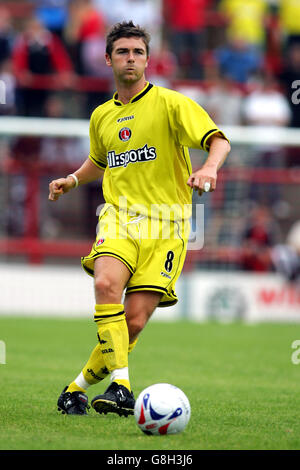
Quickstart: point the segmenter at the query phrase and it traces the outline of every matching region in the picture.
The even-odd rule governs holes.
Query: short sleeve
[[[178,93],[172,107],[173,109],[171,120],[176,139],[179,144],[191,148],[201,148],[207,152],[209,149],[208,139],[213,135],[216,134],[228,141],[229,140],[213,121],[208,114],[198,103],[187,97]]]
[[[107,160],[105,150],[101,148],[100,138],[96,130],[96,117],[95,112],[91,116],[89,129],[90,143],[90,150],[89,157],[91,161],[101,169],[104,171],[107,165]]]

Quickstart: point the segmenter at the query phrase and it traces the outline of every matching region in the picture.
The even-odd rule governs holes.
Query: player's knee
[[[95,277],[94,282],[96,298],[97,302],[114,303],[120,303],[121,296],[122,294],[121,290],[115,282],[107,277],[97,276],[99,277]]]

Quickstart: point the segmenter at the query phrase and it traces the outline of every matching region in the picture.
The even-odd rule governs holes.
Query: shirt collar
[[[138,93],[132,97],[128,104],[134,103],[135,102],[141,99],[153,86],[154,85],[148,82],[147,82],[144,88]],[[115,92],[114,96],[113,94],[113,99],[116,106],[124,106],[126,105],[119,100],[118,100],[117,96],[117,92]]]

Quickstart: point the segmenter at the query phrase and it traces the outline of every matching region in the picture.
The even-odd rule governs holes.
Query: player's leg
[[[96,384],[105,379],[110,373],[105,364],[101,350],[101,347],[99,339],[96,345],[92,351],[90,356],[87,362],[79,375],[72,384],[69,385],[69,390],[77,391],[81,391],[85,392],[87,388],[92,385]],[[128,354],[132,352],[137,343],[137,339],[131,340],[129,334],[129,339]]]
[[[138,291],[136,292],[128,293],[125,298],[124,305],[125,305],[126,317],[129,335],[129,340],[131,344],[135,344],[141,331],[142,331],[146,324],[158,305],[161,299],[162,295],[161,293],[150,291]]]
[[[130,276],[130,272],[124,264],[116,258],[108,256],[104,256],[96,259],[94,265],[94,282],[96,306],[95,307],[95,321],[98,327],[98,343],[92,352],[90,358],[82,372],[84,379],[87,383],[83,385],[96,383],[117,367],[127,363],[126,357],[128,353],[128,333],[123,304],[121,303],[123,290]]]
[[[68,412],[64,407],[64,402],[73,401],[74,414],[82,414],[81,412],[76,413],[76,402],[80,406],[83,400],[86,400],[85,392],[89,386],[94,384],[106,377],[112,371],[112,381],[124,386],[130,391],[130,386],[128,374],[128,356],[129,344],[128,331],[123,304],[121,302],[123,290],[131,274],[127,267],[119,260],[110,256],[104,256],[96,259],[94,265],[94,276],[95,296],[96,302],[94,319],[98,327],[98,343],[92,352],[88,361],[79,375],[69,386],[64,389],[59,399],[59,406],[63,411]]]
[[[94,319],[98,327],[98,337],[101,350],[105,365],[109,372],[112,373],[112,380],[127,387],[130,391],[128,372],[128,353],[129,339],[124,307],[122,303],[122,294],[131,274],[127,267],[119,260],[113,257],[107,256],[96,258],[94,268],[94,274],[95,296],[96,302]]]
[[[101,257],[96,260],[94,269],[96,306],[95,309],[95,321],[98,327],[98,337],[103,360],[106,368],[110,374],[111,384],[102,395],[97,395],[91,402],[93,408],[100,413],[114,412],[126,416],[133,413],[134,403],[134,398],[131,390],[129,378],[128,365],[129,338],[124,306],[121,302],[124,289],[131,275],[127,267],[119,260],[112,257]]]
[[[128,353],[135,347],[139,335],[157,306],[161,297],[161,293],[146,291],[132,293],[126,296],[124,304],[129,337]],[[116,412],[121,415],[133,414],[134,402],[134,398],[132,392],[130,397],[127,392],[121,381],[117,381],[114,377],[115,377],[116,370],[111,370],[111,384],[105,392],[104,394],[95,396],[91,403],[93,408],[99,413]]]
[[[143,291],[126,295],[124,304],[126,315],[126,320],[128,329],[129,337],[128,353],[132,352],[137,342],[139,334],[144,327],[160,301],[161,295],[160,293]],[[101,350],[100,342],[98,342],[91,355],[88,361],[84,367],[81,374],[86,382],[86,384],[82,383],[86,388],[90,385],[95,384],[104,379],[109,373],[109,371],[105,365],[105,364]]]
[[[85,393],[90,386],[98,383],[107,377],[110,373],[105,365],[99,341],[98,341],[89,358],[86,364],[76,379],[67,387],[63,391],[59,399],[60,405],[59,403],[60,409],[66,412],[64,403],[70,401],[68,405],[68,414],[86,414],[86,409],[88,406],[87,397]],[[128,354],[132,352],[137,342],[138,338],[133,341],[129,339]]]

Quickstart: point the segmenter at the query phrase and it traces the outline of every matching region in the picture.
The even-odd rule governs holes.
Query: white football
[[[134,411],[135,419],[138,426],[144,433],[151,435],[155,435],[176,434],[182,432],[186,427],[190,418],[191,410],[189,400],[182,390],[173,385],[165,383],[159,383],[150,386],[143,390],[139,395],[136,401]]]

